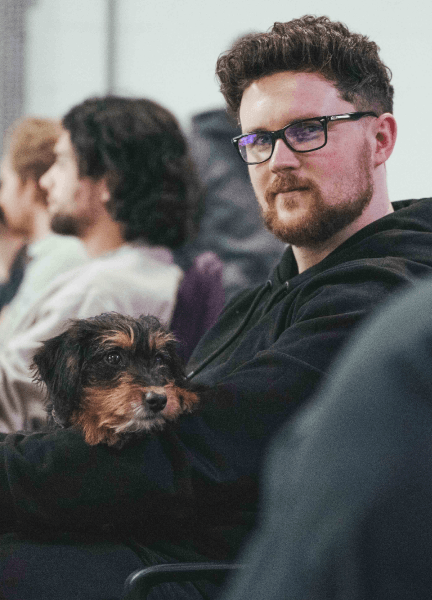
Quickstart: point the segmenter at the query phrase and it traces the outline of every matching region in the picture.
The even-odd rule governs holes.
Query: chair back
[[[199,340],[203,335],[215,322],[223,307],[225,300],[225,295],[222,281],[223,263],[215,253],[209,251],[200,254],[194,259],[191,267],[186,271],[179,287],[176,304],[171,323],[171,329],[179,341],[179,352],[186,364]]]

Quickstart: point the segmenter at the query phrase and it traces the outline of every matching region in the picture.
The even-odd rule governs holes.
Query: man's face
[[[1,162],[0,171],[1,180],[0,197],[0,205],[3,211],[5,220],[8,227],[11,232],[22,235],[29,235],[32,230],[34,207],[34,198],[30,191],[30,182],[24,184],[12,167],[9,156],[7,154]]]
[[[61,135],[54,149],[55,161],[51,167],[40,179],[40,184],[47,192],[48,211],[51,218],[51,227],[54,232],[67,235],[73,235],[82,238],[89,227],[93,224],[97,214],[96,207],[97,203],[93,193],[95,184],[89,177],[80,178],[77,157],[71,142],[69,132],[65,130]]]
[[[303,154],[294,152],[287,147],[283,140],[277,139],[272,157],[267,162],[249,167],[251,180],[267,226],[280,239],[295,246],[315,248],[324,243],[359,217],[373,197],[373,168],[371,144],[365,132],[367,118],[356,122],[329,123],[327,145],[318,150]],[[310,73],[282,72],[256,80],[244,92],[240,107],[240,119],[243,133],[278,130],[296,120],[357,111],[353,104],[341,99],[335,86],[318,74]]]

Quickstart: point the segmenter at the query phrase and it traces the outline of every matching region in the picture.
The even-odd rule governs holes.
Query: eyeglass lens
[[[310,151],[318,148],[325,144],[325,132],[323,122],[316,120],[308,120],[302,122],[294,123],[286,128],[284,132],[285,139],[294,150],[301,151]],[[256,163],[263,162],[269,159],[272,153],[273,146],[272,135],[270,132],[249,133],[238,140],[238,146],[243,160],[248,163]]]

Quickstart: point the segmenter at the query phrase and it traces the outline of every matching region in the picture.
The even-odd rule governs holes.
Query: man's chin
[[[285,195],[278,195],[272,208],[268,207],[266,211],[264,211],[264,219],[266,223],[276,223],[282,227],[292,227],[296,228],[298,223],[299,224],[303,223],[309,219],[309,206],[307,202],[298,202],[297,198],[291,196],[287,197]]]
[[[286,243],[292,243],[292,234],[304,228],[304,219],[295,218],[288,210],[280,211],[273,210],[264,213],[264,221],[267,228],[270,232],[274,234],[277,238]]]
[[[320,211],[315,209],[306,202],[301,204],[297,203],[290,208],[286,208],[286,203],[282,206],[277,204],[271,209],[269,208],[264,214],[264,219],[266,227],[279,239],[285,243],[300,247],[313,247],[324,242],[331,237],[334,232],[331,226],[329,228],[323,220]]]

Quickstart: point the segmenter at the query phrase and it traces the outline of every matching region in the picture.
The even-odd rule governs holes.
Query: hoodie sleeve
[[[139,441],[120,450],[103,445],[88,446],[80,433],[72,428],[43,433],[0,435],[0,531],[12,531],[18,529],[41,529],[45,531],[102,532],[112,529],[150,527],[156,518],[166,510],[167,499],[182,496],[182,483],[176,480],[170,460],[170,452],[166,450],[166,434],[155,437],[149,435]]]

